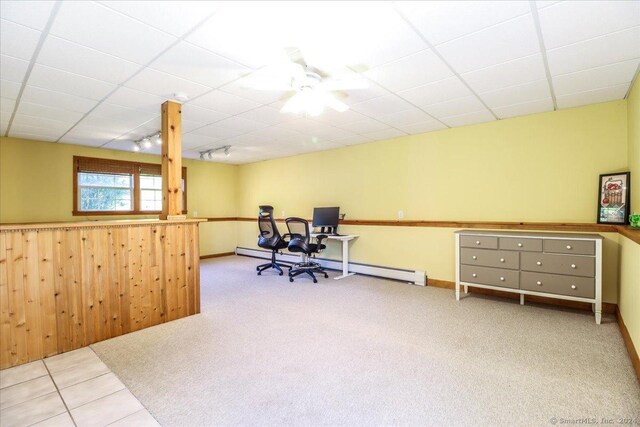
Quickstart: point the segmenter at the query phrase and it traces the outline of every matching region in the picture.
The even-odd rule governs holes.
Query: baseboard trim
[[[616,316],[617,320],[623,339],[636,374],[638,380],[640,383],[640,358],[632,340],[628,330],[625,324],[619,308],[616,308]]]
[[[226,252],[222,253],[213,254],[205,255],[201,255],[200,258],[201,260],[204,259],[216,258],[228,256],[233,255],[235,255],[235,252]]]
[[[564,300],[531,295],[525,295],[526,301],[575,309],[592,312],[592,305],[588,303],[576,301]],[[473,293],[515,299],[519,299],[520,295],[515,293],[498,291],[489,289],[469,287],[469,292]],[[455,288],[455,282],[451,281],[428,278],[427,285],[430,286],[454,290]],[[616,314],[617,305],[610,303],[602,303],[602,312],[608,314]]]

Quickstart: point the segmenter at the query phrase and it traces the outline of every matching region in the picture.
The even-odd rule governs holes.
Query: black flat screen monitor
[[[322,232],[324,232],[325,226],[329,228],[327,232],[332,233],[336,233],[338,225],[339,219],[339,207],[318,207],[314,208],[313,217],[313,227],[322,227]]]

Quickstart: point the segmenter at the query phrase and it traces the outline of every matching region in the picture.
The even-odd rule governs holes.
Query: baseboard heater
[[[410,283],[421,286],[426,286],[426,274],[424,271],[410,270],[379,266],[350,262],[348,271],[360,274],[397,280]],[[267,259],[271,259],[271,252],[262,250],[241,247],[237,247],[235,253],[238,255]],[[316,258],[316,261],[320,263],[326,269],[342,271],[342,261],[322,258]],[[283,253],[275,255],[277,260],[284,263],[295,263],[300,261],[300,256]]]

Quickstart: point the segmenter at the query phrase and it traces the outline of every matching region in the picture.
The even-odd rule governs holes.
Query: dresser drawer
[[[525,290],[555,294],[586,298],[594,298],[595,294],[595,281],[593,278],[575,277],[542,273],[522,272],[520,280],[520,288]]]
[[[498,237],[488,236],[466,235],[460,235],[460,247],[473,247],[477,248],[498,249]]]
[[[595,241],[566,240],[562,240],[548,239],[544,241],[544,252],[569,254],[588,255],[595,255]]]
[[[519,288],[519,271],[515,270],[509,270],[494,268],[465,265],[460,265],[460,277],[462,282],[474,283],[515,289]]]
[[[499,239],[499,248],[505,250],[529,251],[538,252],[542,252],[542,239],[525,238],[503,237]]]
[[[460,262],[463,264],[492,267],[511,269],[519,270],[519,253],[513,252],[481,249],[461,248],[460,253]]]
[[[527,271],[562,274],[576,276],[595,277],[595,258],[580,256],[561,255],[523,252],[521,254],[521,269]]]

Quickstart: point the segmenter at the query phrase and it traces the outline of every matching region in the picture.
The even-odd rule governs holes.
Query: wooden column
[[[186,217],[182,214],[182,202],[183,198],[181,184],[182,175],[181,130],[181,104],[169,101],[167,101],[162,104],[161,112],[162,158],[162,179],[163,195],[162,212],[159,218],[164,220],[183,219]]]

